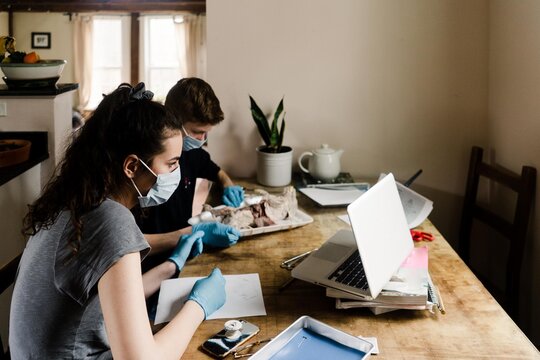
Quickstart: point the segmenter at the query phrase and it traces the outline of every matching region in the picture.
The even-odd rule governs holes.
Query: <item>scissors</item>
[[[423,240],[428,241],[432,241],[434,240],[434,236],[430,233],[422,231],[416,230],[411,230],[411,235],[414,241],[421,241]]]

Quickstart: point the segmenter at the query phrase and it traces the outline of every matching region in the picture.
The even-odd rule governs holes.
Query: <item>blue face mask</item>
[[[195,149],[201,148],[206,142],[207,141],[207,137],[206,136],[204,140],[200,140],[195,138],[188,134],[184,127],[182,126],[183,132],[184,130],[185,135],[183,139],[183,151],[189,151]]]
[[[179,185],[181,177],[180,167],[178,166],[173,172],[156,175],[141,159],[141,163],[158,179],[156,181],[145,196],[142,195],[132,178],[130,178],[136,190],[139,195],[138,199],[139,203],[142,208],[160,205],[166,202]]]

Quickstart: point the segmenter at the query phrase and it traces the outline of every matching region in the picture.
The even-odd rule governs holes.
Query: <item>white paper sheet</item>
[[[399,194],[410,230],[418,226],[426,219],[433,209],[433,202],[409,188],[396,181],[396,183]],[[379,180],[383,178],[386,174],[380,174]]]
[[[409,228],[412,229],[418,226],[426,219],[433,209],[433,202],[398,182],[396,182],[400,199],[402,203]],[[350,221],[347,213],[342,215],[338,215],[338,218],[350,225]],[[380,174],[379,180],[383,178],[387,174]]]
[[[257,316],[266,315],[259,276],[256,272],[252,274],[230,275],[224,275],[226,282],[225,288],[226,292],[226,301],[223,307],[222,307],[208,317],[207,319],[236,318],[251,316]],[[158,324],[170,321],[179,312],[187,298],[196,280],[202,277],[190,277],[186,278],[170,279],[162,282],[154,324]]]
[[[351,203],[355,200],[366,191],[357,189],[345,190],[329,189],[311,188],[300,188],[299,191],[303,193],[310,198],[322,206],[334,206],[347,205]]]

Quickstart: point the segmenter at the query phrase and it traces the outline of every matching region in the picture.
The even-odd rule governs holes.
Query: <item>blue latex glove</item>
[[[229,186],[224,188],[222,200],[224,205],[231,207],[239,207],[242,202],[243,202],[244,198],[244,191],[242,187],[236,185],[234,186]]]
[[[203,222],[193,226],[192,229],[193,232],[202,231],[204,232],[204,236],[202,240],[204,244],[209,245],[215,247],[228,247],[235,244],[239,239],[241,237],[241,233],[234,227],[217,222]]]
[[[197,241],[193,244],[191,252],[188,258],[188,260],[196,257],[203,253],[203,243],[202,239],[204,236],[203,234],[202,237],[201,236],[200,241]],[[190,236],[188,235],[183,235],[183,237]]]
[[[178,272],[181,271],[185,264],[185,263],[189,256],[194,257],[199,255],[202,251],[202,239],[204,235],[205,235],[203,231],[198,231],[188,235],[183,235],[178,242],[178,243],[168,259],[176,265]],[[201,249],[198,253],[196,252]],[[195,256],[192,255],[196,254]]]
[[[226,282],[219,268],[214,268],[210,275],[208,277],[200,279],[196,281],[187,300],[192,300],[198,303],[202,308],[205,314],[205,319],[214,312],[223,306],[226,300],[225,283]]]

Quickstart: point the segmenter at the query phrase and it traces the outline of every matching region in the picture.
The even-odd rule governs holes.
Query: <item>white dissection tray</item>
[[[373,345],[365,340],[348,334],[307,316],[302,316],[251,357],[251,360],[273,359],[272,360],[306,359],[315,360],[331,359],[350,360],[360,360],[367,359],[373,349]]]
[[[294,215],[282,220],[277,221],[275,224],[261,227],[245,228],[239,230],[243,237],[272,232],[290,229],[302,226],[313,222],[313,218],[302,210],[298,209]],[[189,219],[188,222],[190,225],[194,225],[200,222],[204,222],[208,220],[201,218],[200,214]],[[221,205],[214,208],[214,209],[218,209],[225,206]]]
[[[306,213],[298,209],[293,217],[289,217],[283,220],[277,221],[276,224],[262,227],[249,228],[245,229],[240,229],[242,236],[250,236],[259,234],[272,232],[290,229],[302,226],[313,222],[313,218]]]

